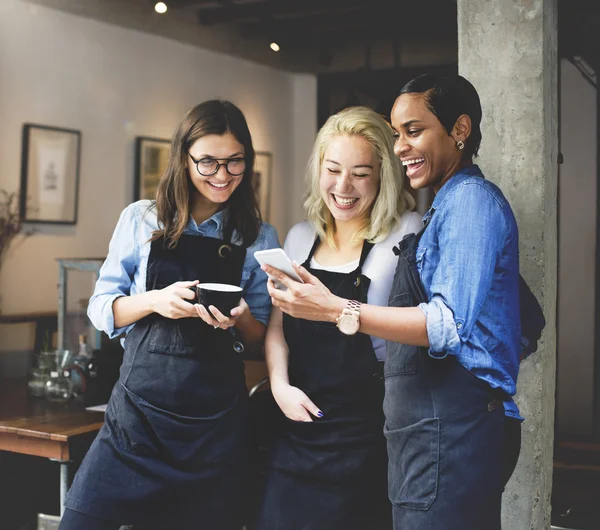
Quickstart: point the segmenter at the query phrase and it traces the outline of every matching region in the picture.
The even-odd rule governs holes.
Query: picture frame
[[[272,168],[273,160],[272,153],[264,151],[255,151],[255,162],[252,182],[258,206],[260,210],[263,221],[270,222],[270,205],[272,177]]]
[[[135,142],[135,167],[134,190],[134,201],[145,199],[155,200],[159,182],[163,175],[168,163],[171,147],[171,141],[166,139],[142,136],[138,136]]]
[[[81,132],[77,130],[30,123],[24,123],[22,131],[21,180],[20,193],[20,214],[24,222],[73,225],[77,223],[81,142]]]

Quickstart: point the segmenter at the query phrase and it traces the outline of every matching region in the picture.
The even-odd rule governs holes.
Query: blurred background
[[[109,387],[118,367],[119,344],[92,329],[84,312],[119,213],[131,201],[151,196],[163,167],[173,129],[187,110],[205,99],[222,98],[235,102],[246,114],[257,152],[257,190],[264,218],[277,228],[281,243],[290,227],[303,218],[304,170],[316,133],[329,115],[350,105],[367,105],[387,117],[401,85],[415,76],[428,71],[459,72],[459,34],[475,30],[458,24],[457,0],[170,0],[162,3],[146,0],[1,0],[0,9],[0,389],[34,379],[43,351],[86,351],[97,360]],[[558,22],[558,139],[560,152],[558,189],[557,356],[554,459],[553,522],[557,528],[600,528],[597,501],[600,490],[600,382],[598,217],[598,72],[600,68],[600,3],[534,0],[555,11]],[[36,513],[58,514],[59,471],[57,462],[14,451],[0,451],[0,530],[36,528]],[[518,54],[533,45],[519,38],[519,24],[529,19],[528,2],[524,2],[505,43]],[[505,65],[491,57],[487,80],[492,86]],[[418,196],[418,210],[425,212],[432,197],[425,192]],[[482,159],[498,146],[487,143],[484,132]],[[93,401],[101,401],[106,391],[101,384]],[[528,135],[514,122],[514,135]],[[506,90],[520,91],[519,80]],[[260,351],[248,359],[260,362]],[[10,406],[5,396],[0,412]]]

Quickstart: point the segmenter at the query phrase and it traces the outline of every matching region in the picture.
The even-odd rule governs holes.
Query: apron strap
[[[320,242],[320,237],[317,235],[315,238],[314,242],[308,255],[303,265],[306,269],[310,266],[310,262]]]
[[[356,272],[359,274],[362,274],[362,268],[370,252],[374,245],[373,243],[366,240],[364,240],[358,267]]]
[[[352,273],[360,275],[362,274],[362,268],[374,244],[364,239],[359,262],[357,269]],[[320,237],[317,235],[309,253],[303,265],[306,269],[310,266],[310,262],[313,257],[320,242]]]

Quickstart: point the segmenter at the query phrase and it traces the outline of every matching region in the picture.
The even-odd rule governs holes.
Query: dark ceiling
[[[201,26],[234,26],[244,39],[278,43],[282,48],[298,50],[338,46],[351,42],[364,42],[367,47],[370,42],[382,37],[393,38],[400,45],[408,39],[422,39],[434,35],[439,39],[457,37],[456,0],[421,0],[417,1],[395,0],[165,0],[170,9],[193,12]]]
[[[369,58],[378,41],[383,42],[394,55],[393,65],[401,64],[396,60],[404,48],[413,50],[431,41],[454,46],[458,39],[457,22],[457,0],[163,0],[168,6],[169,11],[176,13],[183,19],[197,25],[199,33],[209,28],[213,33],[221,28],[230,34],[234,32],[239,36],[241,43],[248,42],[248,48],[265,49],[261,47],[276,41],[286,53],[281,54],[281,67],[291,66],[291,58],[314,57],[326,72],[331,60],[333,49],[339,58],[340,50],[352,48],[354,54],[358,48],[365,58],[364,67],[369,67]],[[575,62],[582,58],[598,72],[600,68],[600,0],[558,0],[559,10],[558,18],[560,55]],[[138,9],[151,10],[157,0],[119,0],[120,5],[134,6]],[[102,0],[109,3],[117,0]]]
[[[275,41],[283,47],[299,50],[309,48],[330,46],[359,41],[367,43],[383,36],[392,37],[400,43],[407,40],[426,39],[435,36],[439,40],[457,37],[456,0],[165,0],[170,9],[187,11],[197,19],[199,25],[217,27],[224,25],[236,28],[240,35],[247,40]],[[568,57],[575,55],[584,56],[590,63],[597,63],[600,55],[600,0],[559,0],[559,35],[562,55]]]

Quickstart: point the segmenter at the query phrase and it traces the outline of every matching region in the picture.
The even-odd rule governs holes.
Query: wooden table
[[[28,396],[27,381],[22,379],[0,380],[0,450],[48,458],[60,462],[60,498],[62,515],[64,502],[68,487],[68,462],[81,460],[104,422],[104,413],[87,411],[82,403],[73,400],[63,404],[49,402],[42,398],[35,398]],[[250,391],[263,381],[266,375],[266,369],[264,361],[245,361],[246,369],[246,384]]]
[[[68,463],[83,457],[104,422],[104,413],[86,411],[83,403],[72,401],[65,403],[51,403],[42,398],[35,398],[28,396],[27,381],[22,379],[0,381],[0,450],[48,458],[60,462],[60,484],[61,516],[68,485]]]

